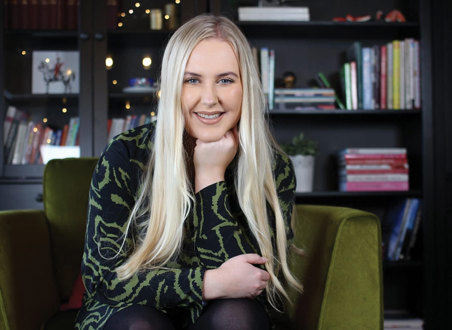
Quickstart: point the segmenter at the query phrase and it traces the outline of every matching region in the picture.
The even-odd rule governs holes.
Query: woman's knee
[[[235,330],[264,330],[269,328],[269,319],[264,307],[260,303],[255,300],[247,299],[226,299],[222,300],[216,300],[211,302],[208,307],[199,320],[203,327],[195,327],[196,329]]]

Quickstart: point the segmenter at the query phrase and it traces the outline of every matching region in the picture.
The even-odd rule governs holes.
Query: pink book
[[[381,181],[383,182],[346,182],[341,184],[340,191],[399,191],[409,191],[409,183],[405,181],[393,181],[387,182]]]
[[[380,67],[381,68],[380,73],[380,108],[382,109],[386,109],[387,101],[387,46],[382,44],[380,54],[381,58]]]

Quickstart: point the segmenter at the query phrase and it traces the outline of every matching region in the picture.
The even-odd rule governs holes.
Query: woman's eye
[[[219,83],[222,84],[228,84],[233,83],[233,80],[229,78],[224,78],[220,80]]]
[[[198,79],[193,78],[189,78],[185,80],[185,83],[192,84],[196,84],[198,81]]]

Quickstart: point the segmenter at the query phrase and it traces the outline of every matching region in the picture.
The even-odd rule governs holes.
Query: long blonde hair
[[[268,260],[265,266],[271,278],[267,287],[267,298],[273,306],[279,305],[276,300],[281,294],[289,300],[287,293],[278,276],[280,269],[286,282],[301,291],[301,286],[290,272],[287,261],[287,245],[285,225],[277,195],[272,167],[273,153],[277,147],[269,131],[265,118],[265,101],[256,67],[249,44],[237,26],[226,18],[209,15],[201,15],[192,19],[179,28],[170,39],[164,53],[161,72],[161,96],[158,107],[158,117],[155,133],[153,150],[143,178],[141,189],[129,220],[136,223],[139,218],[147,215],[148,219],[141,228],[141,235],[132,253],[125,263],[116,269],[120,279],[128,278],[141,269],[162,267],[181,251],[184,222],[189,214],[194,195],[190,180],[190,174],[185,159],[185,152],[183,143],[184,127],[184,120],[180,102],[184,70],[191,52],[200,41],[209,38],[218,38],[229,42],[238,57],[243,89],[243,95],[239,134],[239,152],[235,182],[237,197],[250,229],[257,241],[262,255]],[[266,203],[270,205],[275,215],[277,255],[275,257],[272,245]]]

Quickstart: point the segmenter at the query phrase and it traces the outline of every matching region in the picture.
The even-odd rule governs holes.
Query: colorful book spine
[[[394,40],[393,43],[393,109],[397,110],[400,109],[400,41],[398,40]]]
[[[386,109],[387,107],[387,47],[386,45],[382,45],[380,51],[380,109]]]
[[[393,87],[393,48],[394,48],[392,43],[388,43],[387,46],[387,89],[386,87],[387,93],[387,104],[386,108],[389,109],[393,109],[394,104]]]

